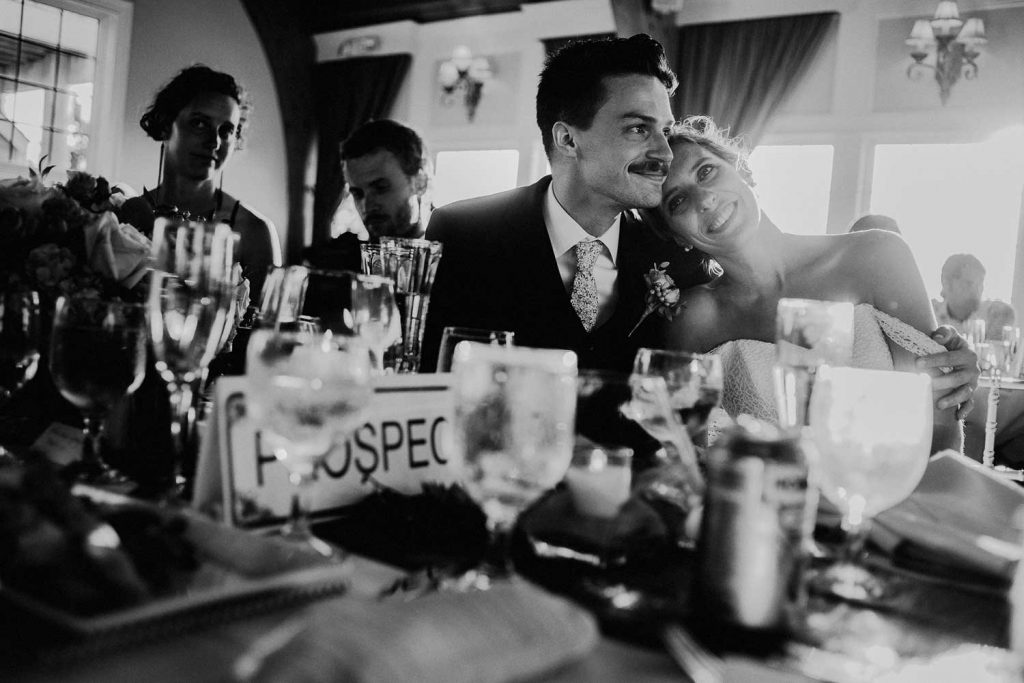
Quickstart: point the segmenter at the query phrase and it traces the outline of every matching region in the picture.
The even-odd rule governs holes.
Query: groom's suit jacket
[[[549,175],[534,184],[498,194],[455,203],[434,211],[425,237],[443,242],[443,252],[431,293],[421,358],[422,371],[435,369],[442,328],[449,325],[514,331],[516,345],[575,350],[581,368],[630,369],[637,348],[653,343],[657,323],[649,318],[632,336],[630,332],[643,315],[648,288],[643,275],[656,263],[670,262],[668,271],[682,290],[707,280],[696,257],[655,236],[633,210],[622,215],[617,262],[617,300],[612,317],[589,333],[582,327],[560,275],[543,216],[543,204],[551,179]]]

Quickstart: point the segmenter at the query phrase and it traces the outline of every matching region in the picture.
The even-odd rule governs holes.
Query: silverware
[[[662,629],[662,639],[670,655],[687,677],[694,683],[724,683],[723,670],[724,665],[721,659],[711,653],[698,643],[677,623],[670,623]]]

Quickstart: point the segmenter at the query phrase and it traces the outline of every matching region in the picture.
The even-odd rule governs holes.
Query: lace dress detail
[[[774,421],[776,417],[772,371],[775,361],[775,344],[757,340],[743,339],[724,343],[711,351],[722,358],[724,376],[723,409],[732,417],[742,414],[749,414],[762,419]],[[942,346],[921,332],[898,319],[876,309],[871,304],[858,304],[854,310],[854,340],[851,366],[860,368],[893,370],[893,361],[886,338],[917,356],[932,354],[946,350]],[[712,414],[710,432],[715,435],[721,425],[715,425],[716,417]]]

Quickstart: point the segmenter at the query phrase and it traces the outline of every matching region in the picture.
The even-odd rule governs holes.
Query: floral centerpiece
[[[98,297],[138,301],[145,299],[145,275],[149,262],[150,240],[129,224],[120,223],[115,212],[125,199],[119,188],[111,188],[107,180],[83,172],[69,171],[64,184],[46,182],[51,166],[41,170],[29,169],[29,177],[0,180],[0,287],[7,291],[38,290],[46,314],[50,313],[58,295],[93,291]]]

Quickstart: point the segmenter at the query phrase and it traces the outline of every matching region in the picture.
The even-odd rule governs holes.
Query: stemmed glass
[[[271,447],[276,458],[288,469],[290,482],[294,485],[290,517],[284,532],[286,536],[311,546],[325,556],[334,556],[334,549],[311,534],[308,521],[308,506],[304,500],[320,466],[335,444],[339,443],[360,424],[372,396],[371,378],[372,366],[368,349],[358,338],[325,333],[321,335],[262,329],[253,333],[247,351],[247,372],[250,382],[248,405],[254,420],[261,425],[263,440]]]
[[[872,518],[908,497],[917,486],[927,466],[932,436],[933,415],[930,378],[927,374],[822,366],[818,371],[809,411],[810,460],[820,490],[840,511],[846,539],[840,561],[812,578],[809,588],[849,600],[864,601],[879,598],[884,592],[884,586],[857,562]]]
[[[498,347],[464,341],[456,347],[452,378],[454,416],[451,434],[454,463],[462,465],[467,490],[486,515],[489,534],[489,544],[484,566],[466,577],[465,584],[486,590],[492,580],[509,574],[508,537],[520,513],[563,478],[570,464],[573,452],[577,365],[576,353],[563,350],[516,347]]]
[[[82,295],[58,298],[53,326],[49,367],[55,384],[61,394],[83,413],[85,440],[82,459],[73,471],[80,481],[107,486],[123,486],[129,481],[100,458],[100,443],[104,420],[117,401],[139,388],[145,376],[146,338],[145,309],[144,305],[102,300]]]
[[[988,331],[988,336],[974,340],[973,347],[977,356],[980,370],[987,374],[990,382],[987,404],[985,438],[982,459],[984,466],[995,468],[995,437],[1000,393],[1004,376],[1012,376],[1021,350],[1021,329],[1014,326],[1003,326]],[[984,330],[984,321],[976,321],[981,323],[981,329]]]
[[[723,374],[721,360],[717,355],[703,354],[645,348],[640,348],[635,356],[633,373],[643,376],[658,376],[665,380],[671,406],[675,411],[693,443],[702,447],[707,446],[707,423],[712,409],[720,406],[723,388]]]
[[[392,279],[383,276],[354,274],[352,278],[352,308],[353,328],[356,334],[365,340],[372,350],[375,369],[378,374],[385,374],[385,356],[388,349],[401,340],[401,326],[400,315],[396,304]]]
[[[172,408],[172,434],[175,450],[174,486],[181,492],[185,486],[187,469],[191,464],[190,442],[195,388],[215,355],[228,327],[234,322],[230,311],[234,300],[233,263],[235,236],[230,227],[223,223],[192,222],[176,218],[159,218],[155,221],[153,245],[154,265],[148,300],[148,317],[157,370],[168,387]]]
[[[510,331],[481,329],[468,327],[448,326],[443,329],[439,349],[436,372],[450,372],[455,346],[462,341],[471,341],[500,346],[511,346],[514,342],[514,333]]]

